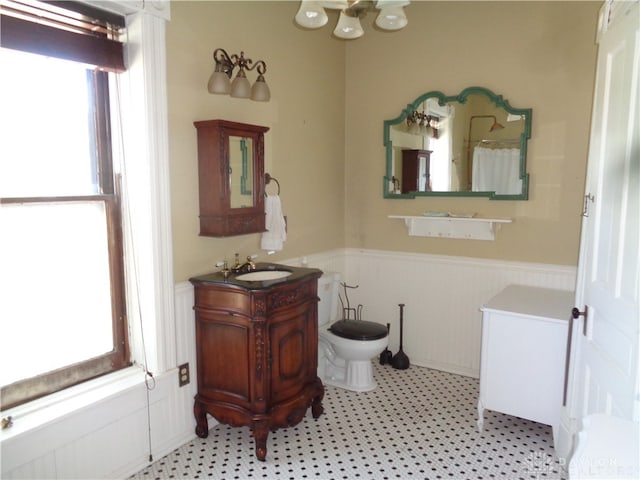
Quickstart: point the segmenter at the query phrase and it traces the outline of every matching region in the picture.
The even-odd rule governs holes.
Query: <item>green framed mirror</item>
[[[469,196],[488,197],[494,200],[527,200],[529,176],[526,169],[527,143],[531,133],[531,108],[512,108],[507,100],[483,87],[468,87],[458,95],[448,96],[438,91],[427,92],[408,105],[397,118],[384,121],[384,143],[386,154],[386,169],[383,181],[383,197],[391,199],[407,199],[425,196]]]

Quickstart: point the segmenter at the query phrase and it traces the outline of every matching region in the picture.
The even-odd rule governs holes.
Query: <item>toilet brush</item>
[[[403,312],[404,304],[399,304],[400,310],[400,348],[398,352],[393,356],[390,363],[393,368],[400,369],[408,369],[410,364],[409,358],[403,351]]]

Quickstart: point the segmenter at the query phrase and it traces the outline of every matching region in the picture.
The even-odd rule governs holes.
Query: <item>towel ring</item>
[[[269,184],[272,181],[274,181],[278,187],[277,194],[280,195],[280,186],[279,182],[276,178],[271,176],[269,173],[265,173],[265,185]],[[265,190],[265,196],[267,195]]]

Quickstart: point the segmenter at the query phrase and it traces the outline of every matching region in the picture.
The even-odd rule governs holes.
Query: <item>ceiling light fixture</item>
[[[391,31],[402,29],[407,25],[408,21],[403,8],[411,3],[407,0],[302,0],[295,18],[296,23],[303,27],[311,29],[321,28],[327,23],[328,19],[325,9],[340,10],[340,16],[336,27],[332,33],[337,37],[343,39],[357,39],[365,33],[359,20],[365,16],[367,11],[379,10],[375,23],[381,29]]]
[[[252,60],[244,57],[242,50],[239,56],[235,54],[229,55],[223,48],[217,48],[213,53],[213,58],[215,62],[215,69],[208,82],[208,91],[212,94],[228,94],[233,97],[240,98],[250,98],[256,101],[270,101],[270,90],[264,78],[267,67],[265,61],[259,60],[254,65]],[[257,70],[258,76],[252,87],[244,72],[245,71]],[[239,68],[238,72],[233,81],[230,80],[235,67]]]

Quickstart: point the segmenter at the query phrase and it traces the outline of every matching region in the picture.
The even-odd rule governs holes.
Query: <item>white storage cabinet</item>
[[[574,298],[573,292],[527,286],[511,285],[494,297],[482,308],[482,338],[480,384],[478,407],[478,430],[483,431],[483,410],[488,409],[553,426],[554,444],[559,426],[563,395],[568,325]]]

